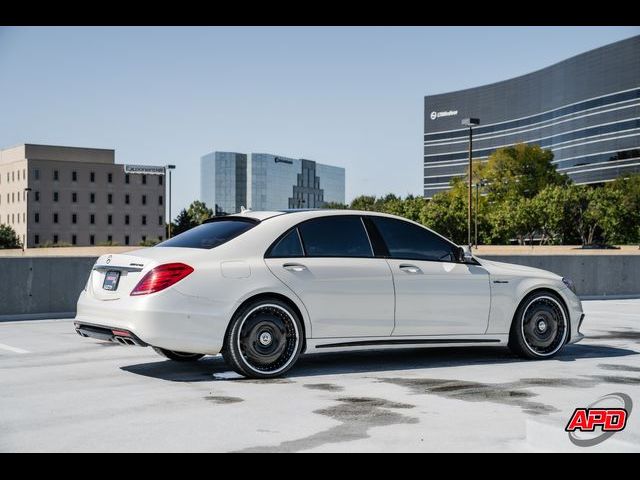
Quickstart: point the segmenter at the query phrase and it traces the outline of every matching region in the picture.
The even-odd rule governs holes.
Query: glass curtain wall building
[[[311,160],[291,158],[267,153],[252,153],[248,161],[246,154],[226,152],[215,152],[201,157],[201,199],[209,206],[215,205],[216,215],[235,213],[239,212],[242,206],[256,210],[277,210],[291,208],[320,208],[329,202],[345,202],[345,168],[321,164]]]
[[[583,53],[541,70],[501,82],[464,90],[428,96],[424,98],[424,196],[428,198],[447,189],[452,178],[465,175],[468,162],[468,129],[461,126],[461,119],[471,117],[481,118],[481,125],[473,129],[473,159],[486,159],[497,148],[518,143],[537,144],[553,151],[557,170],[567,174],[578,184],[602,183],[631,172],[640,172],[640,35]]]

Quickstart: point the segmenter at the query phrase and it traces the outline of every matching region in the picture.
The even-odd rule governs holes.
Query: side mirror
[[[472,263],[474,259],[470,249],[468,246],[461,246],[463,247],[458,247],[457,256],[459,262],[462,263]]]

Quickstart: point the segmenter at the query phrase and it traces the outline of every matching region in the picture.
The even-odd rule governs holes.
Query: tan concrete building
[[[165,239],[165,180],[163,167],[151,167],[160,174],[126,173],[124,165],[115,163],[115,150],[27,144],[0,150],[0,224],[10,225],[16,232],[26,248],[52,244],[66,244],[82,246],[97,245],[109,242],[122,245],[136,245],[145,240]]]

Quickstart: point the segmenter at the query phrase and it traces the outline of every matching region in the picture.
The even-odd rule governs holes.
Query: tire
[[[222,354],[225,361],[235,372],[246,377],[259,379],[272,378],[280,376],[289,370],[296,362],[301,352],[303,341],[303,331],[301,321],[295,311],[285,303],[275,298],[266,298],[249,304],[238,311],[231,320],[225,339]]]
[[[206,355],[203,354],[193,353],[180,352],[168,350],[157,347],[153,347],[153,350],[160,355],[166,358],[174,361],[183,362],[194,362],[199,360]]]
[[[511,327],[508,346],[515,354],[528,359],[545,359],[550,358],[557,354],[567,341],[570,328],[569,316],[563,301],[557,294],[546,291],[539,291],[528,295],[520,304],[513,319]]]

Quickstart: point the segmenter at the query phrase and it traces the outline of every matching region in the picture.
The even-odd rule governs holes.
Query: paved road
[[[587,316],[582,331],[589,337],[577,345],[567,347],[556,359],[537,362],[519,360],[503,349],[429,349],[371,353],[327,354],[304,357],[285,379],[266,381],[244,380],[230,373],[219,357],[209,357],[193,365],[177,365],[156,355],[150,348],[126,347],[82,338],[74,333],[71,320],[61,320],[0,323],[0,451],[515,451],[552,451],[579,450],[640,451],[640,300],[584,301]],[[563,430],[573,410],[612,392],[624,392],[636,402],[626,429],[594,448],[574,448]]]

